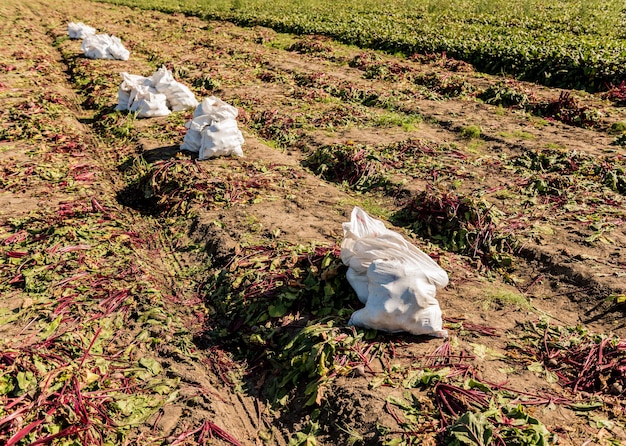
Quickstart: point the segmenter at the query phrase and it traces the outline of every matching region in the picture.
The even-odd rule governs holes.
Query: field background
[[[528,0],[506,1],[502,0],[352,1],[278,1],[269,3],[264,1],[185,1],[119,0],[112,3],[171,12],[180,12],[208,19],[228,20],[245,26],[258,25],[296,34],[319,34],[332,37],[344,43],[409,55],[416,53],[446,53],[451,57],[471,63],[476,69],[494,74],[506,73],[524,79],[558,87],[605,90],[610,83],[617,84],[624,79],[624,67],[626,60],[626,14],[623,3],[617,0],[563,1],[547,2]]]
[[[409,2],[127,2],[75,2],[68,0],[6,0],[0,7],[0,441],[9,445],[227,444],[238,445],[621,445],[626,440],[626,262],[626,210],[626,87],[623,66],[624,9],[619,2]],[[450,276],[450,285],[437,293],[449,339],[377,332],[346,326],[351,313],[362,306],[349,286],[340,257],[342,226],[356,204],[432,256]],[[238,107],[245,157],[202,160],[179,150],[192,110],[148,120],[114,110],[122,71],[147,76],[164,65],[200,99],[213,94]],[[68,39],[67,23],[80,21],[120,38],[132,54],[128,62],[85,59],[79,41]]]

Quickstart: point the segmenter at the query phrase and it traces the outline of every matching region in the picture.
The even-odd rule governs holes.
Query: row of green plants
[[[404,227],[447,250],[482,259],[485,265],[507,268],[511,266],[511,256],[518,244],[514,237],[505,230],[506,225],[500,212],[479,198],[467,196],[451,191],[440,190],[436,187],[431,187],[419,193],[403,196],[403,182],[393,179],[393,175],[403,173],[414,178],[432,179],[432,172],[445,176],[446,168],[438,169],[447,157],[457,157],[461,155],[452,148],[445,145],[438,145],[419,140],[408,140],[379,147],[359,145],[335,145],[319,147],[305,161],[305,166],[324,179],[341,184],[357,192],[378,192],[397,197],[400,207],[390,219],[397,226]],[[452,168],[451,175],[456,178],[458,170]]]
[[[413,66],[406,63],[392,62],[385,60],[379,55],[370,51],[369,53],[361,53],[349,61],[349,66],[363,71],[363,77],[367,79],[376,79],[393,82],[397,81],[401,79],[409,81],[425,88],[419,93],[433,99],[457,97],[471,95],[475,93],[476,89],[473,85],[466,81],[462,76],[454,74],[440,74],[434,71],[427,73],[420,72]],[[412,59],[417,60],[421,59],[415,55]]]
[[[26,157],[5,158],[0,163],[2,189],[17,196],[27,193],[57,197],[30,213],[4,220],[0,226],[0,292],[6,305],[0,312],[0,325],[22,327],[21,331],[3,338],[0,347],[0,441],[6,445],[36,444],[115,444],[125,438],[133,429],[175,398],[180,387],[179,378],[166,376],[158,359],[139,351],[146,348],[159,350],[166,328],[165,321],[174,319],[158,306],[163,298],[159,284],[149,280],[141,260],[134,253],[154,242],[140,236],[107,196],[95,196],[93,186],[101,173],[95,162],[84,158],[89,143],[78,128],[60,117],[71,115],[72,103],[65,97],[51,93],[35,94],[31,97],[10,100],[1,117],[3,124],[0,139],[6,146],[27,147]],[[191,350],[191,334],[181,331],[173,349]],[[120,338],[119,333],[124,326],[128,331]]]
[[[414,85],[411,89],[404,82],[401,87],[362,85],[357,82],[345,80],[323,72],[303,73],[293,73],[293,80],[298,88],[295,95],[298,99],[321,102],[328,101],[329,96],[340,100],[345,103],[384,109],[388,112],[403,114],[405,120],[422,121],[415,100],[423,98],[437,100],[458,97],[475,97],[488,104],[523,110],[536,116],[578,127],[589,128],[598,127],[601,121],[601,113],[594,107],[582,104],[571,92],[563,92],[559,96],[548,99],[538,99],[532,87],[512,79],[500,81],[482,90],[475,87],[461,75],[453,74],[442,74],[434,71],[426,73],[407,63],[391,62],[382,58],[379,54],[372,52],[363,52],[347,61],[350,66],[363,72],[363,77],[367,79],[376,79],[392,83],[401,80]],[[603,95],[618,105],[622,104],[622,87],[616,86]],[[262,81],[282,83],[288,82],[285,76],[278,77],[269,71],[264,71],[259,77]],[[285,138],[281,135],[292,135],[291,140],[283,142],[293,144],[299,135],[283,125],[280,133],[276,132],[277,138]],[[309,121],[315,125],[323,127],[331,120],[326,118],[323,122]],[[301,126],[295,118],[289,116],[291,127]],[[362,119],[354,122],[347,121],[336,123],[340,125],[358,124]]]
[[[169,12],[183,12],[209,19],[227,20],[244,25],[259,25],[297,34],[319,34],[329,36],[346,43],[410,55],[416,53],[445,53],[451,57],[471,63],[479,70],[494,73],[505,72],[520,78],[559,87],[604,90],[611,84],[617,85],[624,80],[624,57],[623,12],[619,1],[598,2],[576,1],[548,5],[532,0],[517,0],[512,4],[497,0],[474,2],[466,0],[411,2],[396,0],[364,2],[318,0],[306,3],[281,1],[268,5],[259,0],[219,1],[200,1],[188,4],[170,0],[109,0],[113,3]]]
[[[623,157],[619,155],[613,156],[597,157],[574,151],[570,152],[546,149],[540,152],[530,151],[510,160],[510,163],[520,169],[526,169],[531,172],[539,173],[531,179],[537,193],[547,195],[561,195],[568,186],[573,186],[584,180],[603,186],[622,195],[626,194],[626,168]]]
[[[451,190],[448,185],[461,182],[472,164],[479,166],[480,162],[467,160],[453,146],[432,144],[425,141],[408,139],[399,143],[376,146],[353,144],[338,144],[319,147],[304,160],[303,164],[320,177],[360,193],[379,193],[394,197],[400,209],[390,218],[394,224],[404,227],[448,250],[482,259],[486,265],[510,268],[513,254],[531,225],[519,213],[530,215],[535,207],[528,208],[524,203],[534,203],[553,207],[556,214],[571,213],[571,219],[611,220],[597,205],[603,202],[612,202],[607,190],[623,195],[625,181],[623,160],[620,155],[597,157],[581,153],[550,149],[529,152],[502,160],[518,178],[508,189],[508,193],[495,191],[495,197],[520,196],[520,202],[507,213],[477,195]],[[431,185],[423,191],[406,196],[404,190],[406,177],[425,181]],[[514,227],[517,236],[507,229]],[[593,223],[592,230],[600,223]],[[513,227],[511,219],[517,220]],[[614,220],[619,223],[619,215]]]
[[[478,98],[489,104],[526,110],[534,115],[562,122],[569,125],[586,128],[596,127],[600,121],[600,115],[597,109],[586,105],[581,105],[577,99],[569,92],[562,92],[557,98],[546,100],[538,100],[532,90],[516,81],[509,80],[496,83],[478,94]]]
[[[65,444],[115,444],[126,436],[136,424],[143,422],[176,397],[180,384],[179,379],[167,376],[158,360],[139,351],[147,348],[157,350],[167,329],[166,322],[171,317],[156,305],[163,297],[157,284],[142,279],[144,273],[134,254],[136,247],[148,244],[111,208],[94,199],[65,204],[51,212],[39,212],[11,222],[10,226],[1,228],[2,246],[0,253],[0,293],[22,303],[11,311],[3,311],[0,317],[1,324],[30,322],[30,336],[3,339],[0,357],[0,397],[3,402],[0,414],[0,436],[5,444],[48,444],[61,441]],[[191,336],[180,333],[178,348],[190,349]],[[127,330],[121,338],[118,334],[123,327]]]
[[[286,166],[274,166],[270,168],[250,162],[242,162],[237,166],[230,166],[228,172],[215,169],[210,173],[200,162],[185,155],[179,154],[171,159],[148,162],[142,155],[129,157],[122,165],[126,186],[118,192],[118,200],[123,204],[139,210],[144,213],[160,216],[195,215],[198,209],[228,208],[243,203],[256,203],[263,200],[263,193],[272,190],[281,190],[284,195],[289,194],[286,190],[288,184],[292,184],[300,175]]]
[[[8,147],[28,147],[25,156],[0,160],[1,188],[9,193],[51,197],[44,205],[20,217],[5,219],[0,223],[0,294],[4,299],[0,320],[2,328],[15,327],[0,343],[0,443],[10,445],[43,444],[118,444],[136,440],[140,428],[151,418],[158,421],[161,408],[175,403],[197,408],[193,390],[174,373],[165,369],[165,357],[195,358],[194,327],[202,326],[202,310],[190,315],[169,310],[171,304],[194,311],[194,305],[201,306],[201,301],[186,289],[173,295],[167,278],[151,269],[154,253],[164,248],[163,239],[174,234],[144,229],[156,221],[138,220],[120,207],[99,161],[123,162],[137,138],[134,116],[112,112],[108,105],[117,88],[118,81],[105,63],[77,58],[63,46],[65,39],[55,41],[70,68],[69,73],[80,92],[84,107],[94,111],[92,124],[103,146],[97,145],[72,118],[76,105],[66,97],[51,93],[36,94],[38,83],[26,85],[36,93],[18,100],[10,98],[0,117],[2,121],[0,140]],[[204,443],[216,437],[237,446],[240,442],[208,419],[198,427],[183,426],[178,438]],[[172,442],[154,427],[141,433],[143,444]],[[28,38],[34,48],[48,48],[49,42]],[[208,366],[217,367],[219,355],[205,357]],[[192,396],[180,396],[184,385]],[[174,122],[164,131],[176,131]],[[31,23],[14,29],[30,29]],[[48,75],[64,75],[49,69]]]
[[[600,116],[598,110],[590,106],[583,105],[569,92],[562,92],[557,98],[539,100],[531,87],[515,80],[506,80],[500,81],[481,91],[477,89],[461,76],[452,74],[422,73],[407,64],[391,63],[372,53],[362,53],[350,61],[349,65],[362,71],[365,78],[375,78],[390,81],[404,79],[426,88],[435,98],[440,97],[474,96],[488,104],[525,110],[535,115],[562,122],[566,124],[579,127],[590,128],[597,126],[600,120]],[[623,104],[622,94],[623,84],[619,86],[612,86],[603,96],[619,105]],[[421,91],[422,96],[427,92]]]

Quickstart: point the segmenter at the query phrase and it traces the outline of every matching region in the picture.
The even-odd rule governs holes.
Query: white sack
[[[136,112],[138,118],[167,116],[171,113],[167,106],[167,100],[165,95],[156,92],[152,87],[146,86],[139,86],[131,92],[128,103],[128,110],[132,112]]]
[[[348,324],[390,332],[403,331],[418,335],[447,336],[447,332],[442,327],[442,313],[435,295],[437,289],[445,287],[448,283],[447,273],[433,260],[426,254],[404,239],[401,235],[386,228],[383,222],[372,218],[360,208],[356,207],[352,210],[351,221],[343,224],[344,238],[341,247],[341,257],[344,264],[349,267],[346,277],[365,307],[353,313]]]
[[[140,86],[150,87],[152,82],[149,78],[137,75],[130,74],[126,72],[122,72],[121,75],[123,80],[118,89],[118,103],[115,109],[121,111],[129,110],[130,104],[129,105],[131,93]]]
[[[234,119],[238,116],[238,112],[237,108],[229,104],[214,96],[210,96],[202,101],[196,109],[194,113],[194,117],[207,116],[213,121],[220,121],[228,119]]]
[[[94,35],[86,36],[83,40],[81,48],[86,57],[93,59],[116,59],[125,61],[129,59],[130,53],[122,44],[120,39],[118,37],[105,34],[96,34]]]
[[[203,99],[194,112],[193,119],[185,124],[188,129],[180,149],[199,153],[200,160],[223,155],[231,155],[243,156],[242,146],[245,141],[237,126],[236,118],[239,110],[214,96]]]
[[[234,155],[242,157],[243,155],[242,145],[244,142],[243,136],[239,130],[235,119],[227,119],[220,121],[214,121],[212,125],[205,127],[202,131],[202,135],[201,144],[199,152],[199,159],[202,160],[222,155]]]
[[[197,153],[199,153],[200,149],[202,146],[202,130],[213,122],[211,118],[207,115],[195,116],[200,106],[198,106],[192,120],[185,123],[185,127],[188,129],[181,145],[179,149]]]
[[[122,82],[118,90],[118,103],[115,110],[139,111],[138,117],[149,117],[164,116],[170,114],[171,110],[178,111],[194,108],[198,103],[193,94],[187,87],[174,80],[170,71],[163,67],[149,77],[121,72]]]
[[[173,112],[188,110],[197,107],[198,103],[192,91],[185,85],[175,80],[174,79],[172,73],[164,67],[160,67],[151,77],[154,86],[159,93],[164,94],[167,98],[168,106]]]
[[[75,23],[71,21],[68,25],[68,34],[71,39],[82,39],[88,36],[96,34],[96,29],[81,22]]]

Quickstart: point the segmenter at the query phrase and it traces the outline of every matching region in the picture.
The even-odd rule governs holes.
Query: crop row
[[[494,73],[506,72],[519,78],[558,87],[602,90],[625,79],[623,68],[626,57],[626,44],[623,33],[624,14],[619,1],[595,2],[577,1],[547,5],[531,0],[518,0],[512,3],[495,0],[476,2],[453,0],[447,2],[391,0],[363,2],[319,0],[307,2],[275,1],[270,5],[260,0],[179,2],[172,0],[108,0],[113,3],[171,12],[182,12],[210,19],[226,20],[245,25],[259,25],[297,34],[323,34],[349,44],[407,54],[422,53],[446,53],[451,57],[471,63],[479,70]]]

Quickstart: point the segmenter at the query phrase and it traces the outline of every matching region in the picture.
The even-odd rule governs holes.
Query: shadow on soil
[[[118,166],[119,171],[125,173],[134,173],[138,177],[128,183],[124,188],[117,192],[117,199],[120,204],[132,208],[145,215],[159,215],[163,210],[163,206],[159,206],[159,199],[153,187],[152,180],[154,173],[151,169],[156,163],[172,161],[176,160],[179,153],[191,156],[192,160],[197,158],[197,154],[188,152],[181,152],[178,145],[169,145],[144,151],[137,155],[126,159],[123,163]]]

